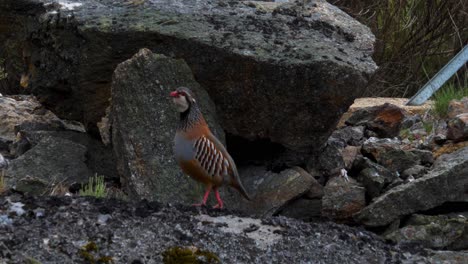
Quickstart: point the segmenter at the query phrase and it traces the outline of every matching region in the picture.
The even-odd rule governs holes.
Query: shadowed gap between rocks
[[[466,212],[466,211],[468,207],[468,202],[446,202],[441,205],[425,211],[417,212],[417,214],[431,215],[435,215],[446,214],[451,213]]]
[[[304,161],[304,156],[295,155],[281,144],[273,142],[268,139],[259,139],[251,140],[238,136],[226,132],[226,140],[227,148],[238,166],[242,167],[254,165],[263,165],[269,170],[277,173],[289,167],[297,165],[303,165]]]

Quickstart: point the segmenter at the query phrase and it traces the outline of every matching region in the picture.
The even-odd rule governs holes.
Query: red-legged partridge
[[[201,204],[194,204],[198,206],[205,205],[212,188],[218,203],[214,208],[223,208],[223,202],[220,197],[218,189],[222,186],[228,185],[239,191],[246,199],[250,199],[241,182],[239,176],[235,163],[223,145],[212,133],[209,128],[191,91],[188,88],[182,87],[170,93],[177,110],[180,114],[180,118],[175,137],[174,152],[176,160],[184,172],[196,180],[203,183],[206,187],[206,191]]]

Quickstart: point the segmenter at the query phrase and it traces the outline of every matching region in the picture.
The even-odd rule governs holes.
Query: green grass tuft
[[[92,196],[98,198],[103,198],[107,196],[107,189],[105,185],[104,178],[104,176],[100,176],[96,175],[93,177],[89,178],[89,182],[81,188],[79,192],[81,196]]]
[[[458,87],[450,83],[443,87],[437,92],[433,96],[435,102],[433,111],[440,117],[447,117],[448,111],[449,102],[454,99],[458,100],[464,97],[468,96],[468,86]]]
[[[0,194],[4,192],[7,188],[6,189],[5,176],[5,171],[3,170],[1,170],[0,175]]]

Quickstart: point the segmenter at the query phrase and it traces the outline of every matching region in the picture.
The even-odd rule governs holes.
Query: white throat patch
[[[189,107],[189,103],[187,101],[186,96],[180,95],[182,96],[177,97],[173,97],[173,102],[175,105],[177,111],[183,113],[181,112],[185,112]]]

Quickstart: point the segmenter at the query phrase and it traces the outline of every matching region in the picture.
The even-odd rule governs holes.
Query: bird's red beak
[[[179,97],[179,93],[177,91],[173,91],[170,93],[170,97]]]

